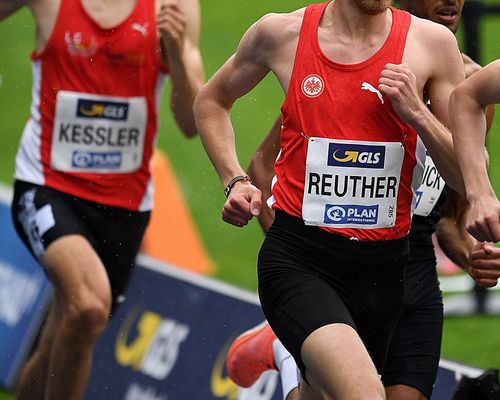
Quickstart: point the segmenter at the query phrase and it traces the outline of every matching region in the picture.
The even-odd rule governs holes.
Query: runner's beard
[[[375,15],[379,14],[383,12],[392,4],[393,0],[354,0],[354,2],[362,12],[371,15]]]

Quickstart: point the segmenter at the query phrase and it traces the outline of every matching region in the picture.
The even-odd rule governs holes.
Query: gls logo
[[[385,164],[385,146],[353,144],[331,143],[329,145],[327,165],[332,166],[366,168],[383,169]]]
[[[77,103],[77,116],[79,117],[95,119],[95,118],[115,120],[122,121],[126,121],[128,116],[128,103],[105,101],[97,101],[85,99],[79,99]]]
[[[379,206],[377,205],[366,206],[360,205],[338,205],[326,204],[325,206],[324,223],[338,225],[350,224],[365,225],[372,225],[377,223],[378,219]]]
[[[189,330],[188,326],[150,311],[144,311],[137,320],[138,311],[129,314],[118,331],[115,352],[116,360],[120,365],[137,370],[150,377],[159,380],[165,379],[173,369],[178,358],[181,344],[188,336]]]

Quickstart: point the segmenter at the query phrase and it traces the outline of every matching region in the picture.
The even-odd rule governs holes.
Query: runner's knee
[[[104,300],[94,295],[74,297],[68,306],[66,315],[67,329],[75,336],[80,336],[91,339],[98,337],[102,332],[106,326],[109,319],[110,311],[110,300]]]

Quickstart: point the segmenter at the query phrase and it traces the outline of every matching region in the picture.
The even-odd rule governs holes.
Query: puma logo
[[[138,23],[132,23],[131,26],[132,29],[135,30],[139,32],[145,37],[148,35],[148,29],[149,23],[146,22],[144,25],[142,25]]]
[[[383,105],[384,103],[384,101],[382,93],[377,89],[370,84],[371,83],[363,82],[361,86],[362,91],[363,90],[367,90],[371,92],[376,94],[380,100]]]

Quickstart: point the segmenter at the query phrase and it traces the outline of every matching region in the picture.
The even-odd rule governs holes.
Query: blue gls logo
[[[383,169],[385,164],[385,147],[376,145],[347,144],[337,143],[329,143],[327,166],[357,167],[360,168],[366,168]]]
[[[338,205],[326,204],[325,206],[324,223],[342,225],[347,224],[370,225],[376,224],[378,220],[379,206],[375,205],[363,206],[365,205]]]
[[[83,99],[79,99],[77,105],[77,116],[80,117],[94,119],[98,118],[103,119],[107,119],[121,121],[126,121],[128,116],[128,103],[124,102],[99,101]]]
[[[75,150],[72,155],[72,167],[76,168],[93,169],[98,169],[102,168],[111,169],[117,169],[121,167],[122,161],[122,154],[119,152],[94,152]]]

